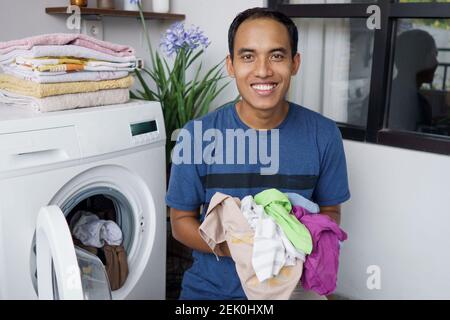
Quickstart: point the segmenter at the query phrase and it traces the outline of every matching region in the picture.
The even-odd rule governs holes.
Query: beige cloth
[[[122,245],[118,246],[105,245],[103,248],[105,256],[106,264],[106,270],[110,284],[112,290],[116,290],[121,288],[124,284],[127,278],[128,274],[128,267],[126,251]]]
[[[226,241],[228,246],[244,291],[249,300],[286,300],[290,298],[291,294],[296,287],[300,285],[299,283],[303,268],[303,261],[297,260],[295,266],[284,266],[280,271],[278,275],[260,283],[252,266],[252,257],[254,232],[241,212],[240,207],[240,200],[218,192],[211,199],[205,218],[199,229],[201,236],[213,251],[215,253],[220,255],[218,244]]]
[[[58,95],[78,93],[95,92],[101,90],[125,88],[130,88],[133,84],[133,79],[131,75],[120,79],[97,81],[87,81],[64,83],[52,83],[44,84],[36,83],[32,81],[24,80],[8,74],[0,74],[0,89],[9,91],[26,96],[31,96],[37,98],[41,98]]]
[[[0,90],[0,102],[6,104],[15,105],[19,105],[37,112],[49,112],[101,106],[116,104],[122,104],[128,102],[130,94],[128,89],[112,89],[108,90],[102,90],[95,92],[78,93],[53,96],[42,98],[37,98],[11,93],[5,90]]]

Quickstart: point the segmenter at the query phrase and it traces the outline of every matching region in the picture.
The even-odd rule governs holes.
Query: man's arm
[[[211,249],[203,239],[200,235],[199,230],[200,225],[200,221],[198,220],[199,210],[191,211],[184,211],[170,208],[170,216],[172,232],[173,237],[178,241],[188,247],[195,250],[204,252],[208,253],[212,253]],[[224,255],[226,256],[230,256],[228,248],[225,241],[224,243],[218,245],[219,247],[217,252],[220,256]]]
[[[320,213],[328,216],[332,219],[339,225],[340,225],[340,221],[341,207],[340,205],[335,205],[337,206],[320,206]]]

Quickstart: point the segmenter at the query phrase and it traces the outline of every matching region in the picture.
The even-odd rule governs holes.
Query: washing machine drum
[[[58,299],[81,300],[108,300],[112,298],[109,281],[103,264],[97,256],[83,249],[73,245],[69,229],[64,216],[58,206],[49,206],[41,209],[39,213],[37,221],[36,240],[36,261],[39,299],[48,300]]]

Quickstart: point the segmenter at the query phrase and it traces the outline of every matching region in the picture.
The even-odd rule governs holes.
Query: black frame
[[[283,12],[289,17],[302,18],[368,18],[371,14],[366,13],[368,6],[373,5],[379,5],[381,12],[381,28],[374,31],[374,44],[368,112],[366,129],[342,123],[337,123],[344,139],[361,141],[442,154],[450,155],[450,137],[411,132],[393,130],[385,128],[385,115],[389,101],[392,78],[392,69],[397,20],[405,18],[450,18],[450,3],[402,3],[392,0],[381,0],[368,3],[322,4],[286,4],[281,0],[268,0],[268,7]]]

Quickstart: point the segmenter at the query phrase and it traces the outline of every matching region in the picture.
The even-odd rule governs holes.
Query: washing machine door
[[[39,299],[48,300],[58,299],[69,300],[111,299],[111,292],[108,279],[103,265],[99,258],[80,248],[74,247],[70,231],[63,213],[58,206],[42,207],[38,215],[36,227],[36,260],[38,293]]]

